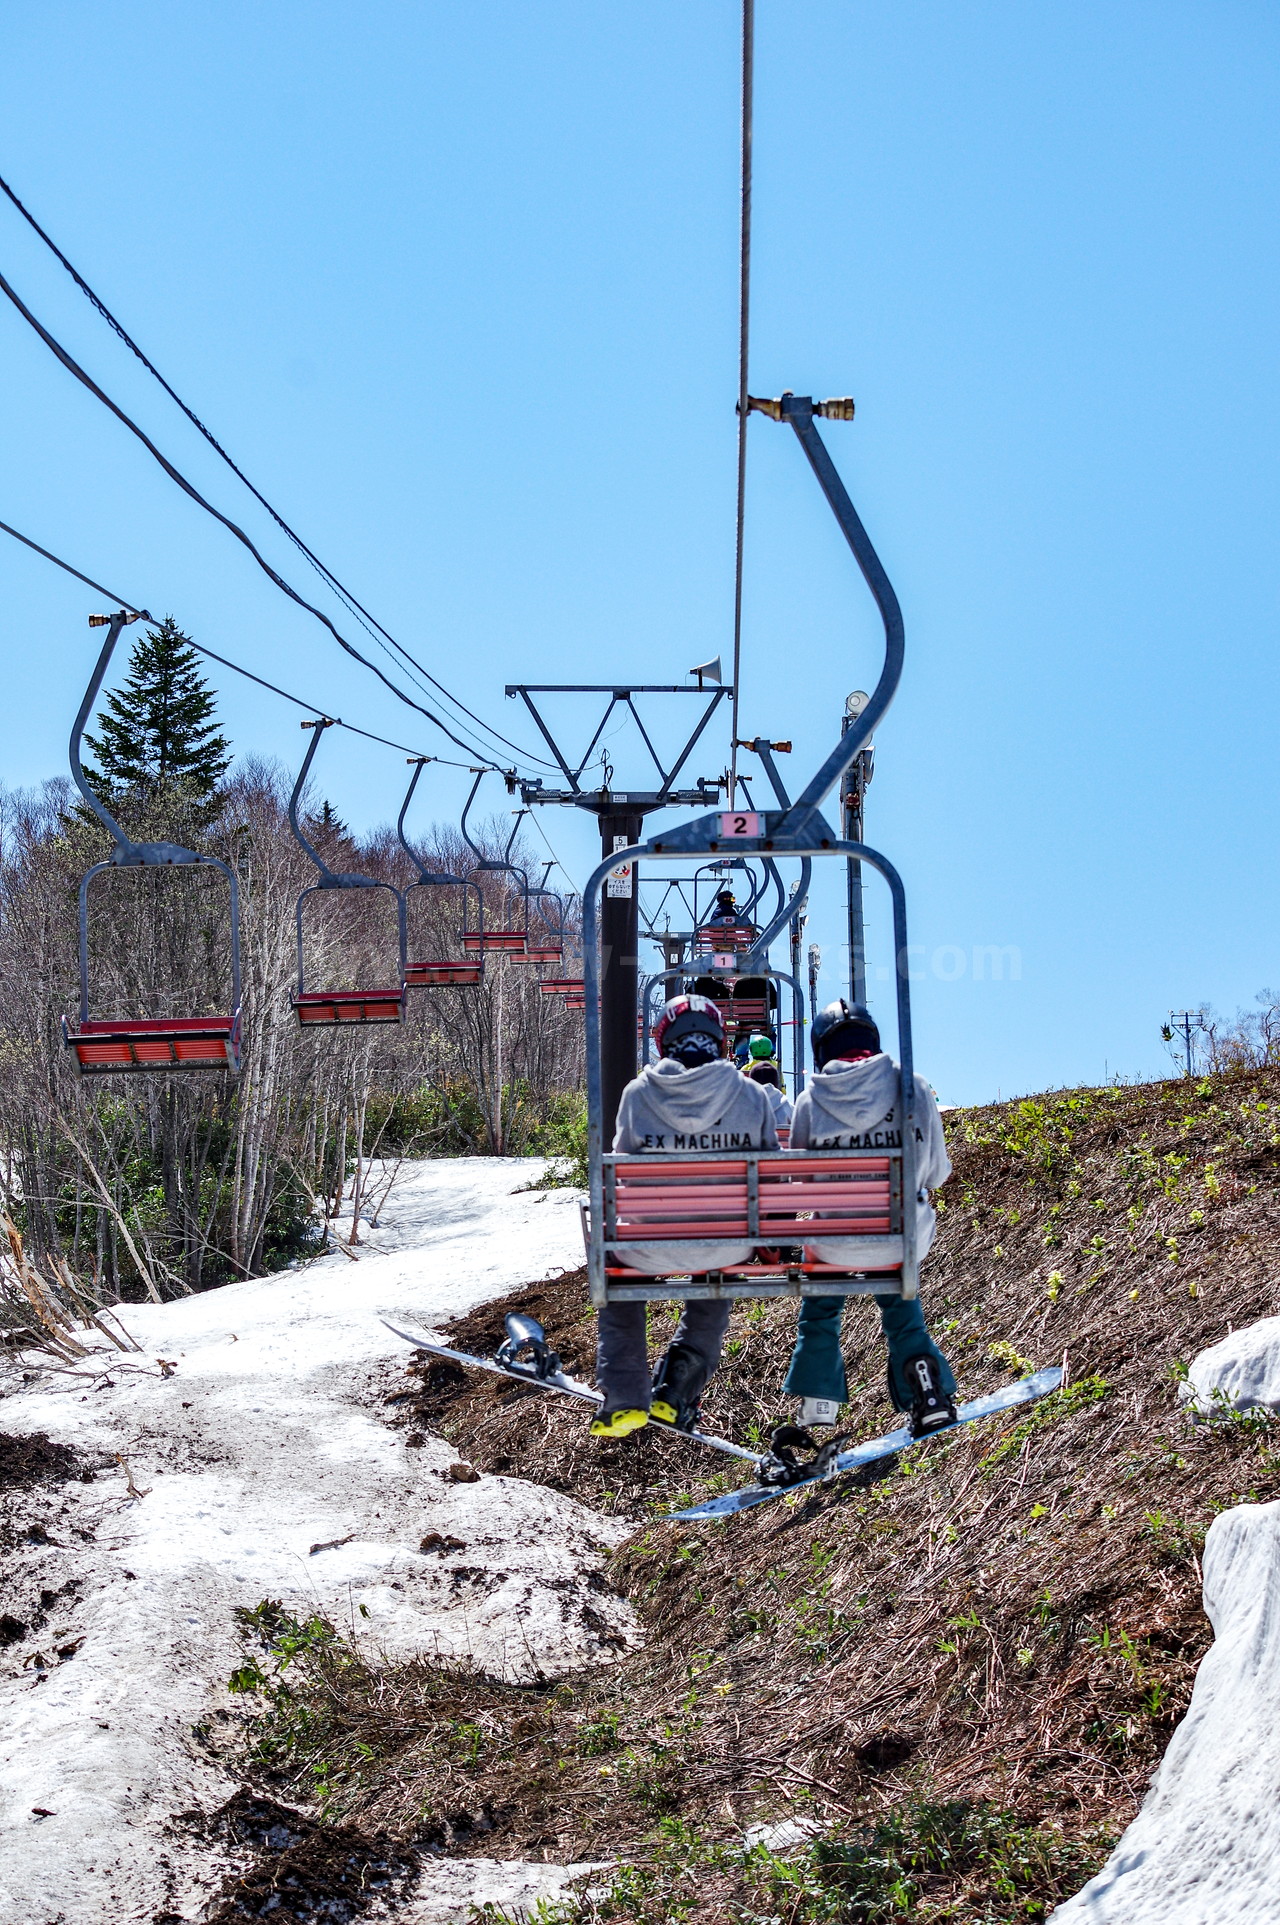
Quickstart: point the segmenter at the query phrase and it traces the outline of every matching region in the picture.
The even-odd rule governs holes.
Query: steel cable
[[[525,761],[547,768],[555,766],[517,745],[478,716],[425,668],[356,598],[311,549],[242,470],[200,418],[180,396],[22,202],[8,182],[0,176],[0,189],[56,258],[94,308],[118,336],[320,576],[385,652],[388,643],[418,675],[423,676],[443,697],[493,739],[512,749]]]
[[[736,529],[729,804],[736,805],[743,594],[747,437],[749,388],[748,382],[754,58],[754,0],[743,0],[742,27],[741,157],[738,416]]]
[[[408,695],[342,635],[327,615],[308,601],[275,570],[244,531],[208,501],[163,454],[147,435],[101,388],[38,320],[1,273],[0,290],[51,350],[59,361],[137,438],[176,485],[239,540],[269,578],[285,595],[320,621],[345,652],[368,669],[401,701],[438,727],[456,746],[487,761],[486,751],[456,734],[441,717]]]
[[[347,731],[418,758],[420,751],[329,715],[326,707],[305,700],[283,689],[200,643],[188,641],[195,651],[313,715],[324,718]],[[137,613],[144,619],[154,621],[155,617],[132,601],[118,596],[7,523],[0,521],[1,530],[100,594],[110,603]],[[472,764],[455,762],[447,758],[427,756],[421,760],[476,772]],[[487,772],[502,772],[490,768]]]

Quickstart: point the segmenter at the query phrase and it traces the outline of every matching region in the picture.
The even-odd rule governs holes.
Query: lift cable
[[[325,707],[299,698],[198,642],[189,642],[195,651],[307,712],[371,741],[418,758],[420,751],[329,715]],[[7,523],[0,521],[1,530],[102,595],[106,601],[133,611],[137,604],[112,592]],[[475,772],[473,765],[440,757],[426,756],[421,760]],[[154,617],[146,609],[136,609],[143,618],[154,621]],[[503,772],[491,769],[485,772]]]
[[[1,273],[0,289],[62,364],[142,443],[177,486],[240,541],[272,582],[289,598],[321,622],[347,654],[371,671],[401,702],[419,712],[462,750],[487,760],[485,750],[461,737],[438,715],[412,698],[344,637],[327,615],[304,598],[274,569],[246,533],[205,498],[161,452],[140,427],[119,407],[42,325]]]
[[[736,529],[729,806],[736,804],[742,626],[747,439],[749,412],[748,381],[754,54],[754,0],[743,0],[742,31],[740,264],[739,313],[739,363]]]
[[[547,847],[553,859],[554,866],[558,867],[565,876],[572,893],[577,893],[577,885],[573,877],[557,854],[542,824],[540,812],[534,810],[529,813],[543,841]]]
[[[552,767],[505,737],[461,702],[382,626],[309,547],[250,480],[192,408],[188,406],[22,202],[8,182],[0,176],[0,189],[64,268],[95,309],[194,426],[376,642],[388,653],[387,644],[456,708],[489,735],[524,759],[548,768]]]

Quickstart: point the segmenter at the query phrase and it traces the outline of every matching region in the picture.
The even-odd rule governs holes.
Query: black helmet
[[[811,1032],[811,1046],[815,1065],[820,1069],[833,1058],[863,1050],[876,1054],[881,1048],[879,1029],[865,1006],[856,1004],[851,1006],[842,998],[823,1008],[814,1019]]]
[[[722,1054],[726,1039],[726,1029],[723,1015],[716,1002],[697,994],[686,994],[667,1001],[654,1029],[654,1039],[660,1056],[681,1055],[680,1045],[694,1038],[702,1040],[705,1046],[696,1053],[708,1058]],[[714,1047],[705,1047],[708,1042]]]
[[[749,1064],[744,1073],[749,1079],[763,1085],[767,1085],[777,1088],[781,1088],[781,1078],[777,1062],[771,1059],[759,1059]]]

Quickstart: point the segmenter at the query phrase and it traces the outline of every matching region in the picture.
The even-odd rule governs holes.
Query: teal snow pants
[[[841,1326],[847,1297],[805,1297],[799,1315],[796,1341],[784,1387],[785,1394],[847,1402],[848,1389],[841,1347]],[[912,1405],[902,1367],[911,1359],[926,1353],[938,1363],[945,1395],[955,1394],[955,1379],[947,1361],[928,1332],[920,1299],[904,1300],[896,1295],[875,1296],[888,1349],[890,1392],[895,1408],[905,1411]]]

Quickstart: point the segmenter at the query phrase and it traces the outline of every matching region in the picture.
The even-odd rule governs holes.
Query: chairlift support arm
[[[789,811],[787,830],[802,830],[808,817],[820,805],[873,735],[891,702],[901,677],[905,647],[903,619],[897,596],[815,425],[815,416],[846,420],[853,419],[853,401],[843,400],[815,403],[811,397],[786,394],[776,401],[749,397],[747,409],[791,425],[864,577],[881,616],[885,634],[886,656],[880,679],[861,715],[829,754]]]
[[[466,891],[475,890],[477,903],[477,932],[483,936],[483,892],[473,880],[456,876],[446,871],[436,872],[430,870],[417,850],[408,842],[405,832],[405,818],[424,767],[435,758],[409,758],[413,771],[397,820],[397,836],[401,846],[418,872],[416,886],[440,885],[460,887],[464,892],[464,933],[466,929]]]

